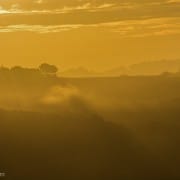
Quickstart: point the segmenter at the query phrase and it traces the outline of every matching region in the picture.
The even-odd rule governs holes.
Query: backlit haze
[[[0,0],[0,179],[13,180],[180,180],[180,0]]]

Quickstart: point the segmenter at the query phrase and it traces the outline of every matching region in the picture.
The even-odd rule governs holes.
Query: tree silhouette
[[[40,65],[39,68],[42,73],[49,74],[56,74],[58,70],[58,69],[55,65],[51,65],[46,63],[44,63]]]
[[[19,66],[15,66],[11,68],[11,71],[14,72],[22,72],[24,70],[23,67]]]

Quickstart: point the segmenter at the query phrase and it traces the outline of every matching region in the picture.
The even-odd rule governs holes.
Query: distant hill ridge
[[[62,72],[60,72],[60,75],[64,77],[87,77],[106,76],[112,76],[131,75],[158,75],[163,73],[166,72],[174,73],[179,72],[180,68],[180,59],[175,59],[177,60],[162,60],[143,62],[139,63],[130,65],[128,66],[122,66],[107,70],[101,72],[89,70],[88,68],[80,67],[68,69]]]

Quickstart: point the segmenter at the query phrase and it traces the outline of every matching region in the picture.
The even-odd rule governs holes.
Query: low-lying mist
[[[180,130],[179,115],[180,105],[180,77],[157,76],[145,77],[137,76],[131,77],[103,78],[58,78],[54,73],[45,73],[35,69],[23,69],[16,68],[16,71],[8,70],[0,71],[0,129],[0,171],[5,172],[7,180],[41,179],[45,180],[60,179],[66,180],[73,179],[106,180],[113,179],[134,180],[155,179],[159,180],[169,179],[174,180],[180,178],[179,168],[180,158],[179,154]]]

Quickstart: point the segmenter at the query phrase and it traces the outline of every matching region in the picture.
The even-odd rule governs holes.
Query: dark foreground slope
[[[7,110],[0,110],[0,172],[5,172],[6,176],[1,178],[9,180],[75,180],[73,179],[82,180],[120,180],[149,180],[175,180],[180,179],[180,158],[179,154],[180,148],[180,92],[180,78],[164,76],[144,77],[97,78],[83,79],[61,79],[56,77],[40,75],[30,76],[25,76],[8,73],[8,76],[0,76],[0,107]]]
[[[6,172],[6,180],[37,180],[76,179],[102,180],[117,179],[129,180],[159,179],[175,179],[180,178],[180,174],[178,171],[178,158],[176,164],[169,164],[168,159],[176,158],[167,153],[167,158],[159,155],[155,152],[148,148],[148,146],[139,140],[134,132],[129,128],[103,121],[103,119],[93,112],[84,110],[83,112],[78,111],[71,113],[39,113],[10,111],[12,112],[0,111],[0,125],[1,129],[0,134],[0,170]],[[150,132],[146,134],[148,136],[153,134],[150,126]],[[176,153],[179,148],[174,149]],[[157,138],[162,134],[160,133]]]

